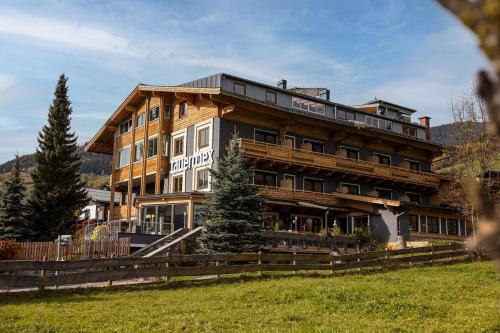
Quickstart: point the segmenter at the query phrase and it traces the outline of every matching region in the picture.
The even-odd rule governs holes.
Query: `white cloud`
[[[102,28],[72,22],[26,14],[14,11],[3,11],[0,15],[0,33],[17,35],[40,40],[64,44],[79,48],[106,52],[119,53],[134,56],[139,55],[129,45],[129,41],[123,37],[112,33]]]

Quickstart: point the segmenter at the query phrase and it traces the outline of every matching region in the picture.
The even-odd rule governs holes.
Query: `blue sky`
[[[214,73],[225,72],[272,84],[282,78],[287,79],[289,86],[323,86],[331,88],[333,100],[344,104],[358,104],[376,97],[418,109],[416,116],[430,115],[433,125],[451,122],[450,101],[471,89],[477,69],[487,66],[485,59],[474,47],[477,43],[473,35],[432,1],[422,0],[396,1],[228,1],[23,1],[0,2],[0,162],[11,159],[18,150],[22,154],[35,151],[37,133],[44,124],[58,74],[65,72],[69,77],[69,88],[74,110],[73,127],[82,142],[88,141],[137,83],[173,85]]]

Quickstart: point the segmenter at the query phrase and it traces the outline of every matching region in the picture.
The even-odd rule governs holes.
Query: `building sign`
[[[173,174],[197,167],[211,164],[213,161],[214,149],[211,150],[197,153],[193,155],[185,157],[181,159],[170,161],[170,174]]]

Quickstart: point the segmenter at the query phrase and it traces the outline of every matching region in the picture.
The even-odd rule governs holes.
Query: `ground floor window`
[[[369,219],[368,215],[363,215],[365,216],[356,216],[352,217],[353,224],[354,230],[358,229],[367,230],[369,229]]]
[[[419,231],[418,222],[418,215],[409,215],[410,231],[417,232]]]
[[[427,232],[430,233],[439,233],[439,217],[427,216]]]
[[[175,231],[187,227],[187,215],[188,203],[184,204],[176,204],[154,205],[148,205],[141,207],[140,218],[141,216],[141,232],[147,234],[156,234],[167,235]]]
[[[457,235],[459,234],[459,230],[458,219],[447,219],[447,230],[449,235]]]
[[[204,208],[205,208],[204,204],[200,203],[194,203],[193,206],[193,221],[194,227],[197,227],[203,225],[205,220],[204,215]]]

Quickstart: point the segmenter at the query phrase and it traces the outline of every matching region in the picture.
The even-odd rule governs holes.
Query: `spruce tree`
[[[77,222],[76,212],[84,206],[87,200],[84,188],[85,184],[80,175],[81,158],[77,153],[77,137],[71,130],[71,118],[72,108],[67,93],[67,78],[63,73],[59,78],[55,91],[55,96],[48,112],[48,121],[39,134],[38,145],[35,155],[36,166],[31,175],[34,185],[29,201],[36,236],[38,240],[54,240],[59,234],[71,234]]]
[[[15,164],[10,178],[5,181],[0,192],[0,239],[7,239],[19,241],[24,241],[29,240],[32,234],[28,217],[28,212],[26,202],[25,200],[26,188],[20,174],[19,158],[17,154],[16,157]]]
[[[217,170],[210,170],[212,177],[212,191],[208,194],[203,215],[207,221],[205,233],[199,239],[204,245],[202,252],[220,253],[225,252],[250,252],[258,249],[262,241],[262,223],[259,219],[263,209],[263,199],[258,194],[258,188],[250,183],[252,172],[246,168],[245,157],[237,142],[237,135],[234,134],[229,145],[226,155],[218,161]]]

